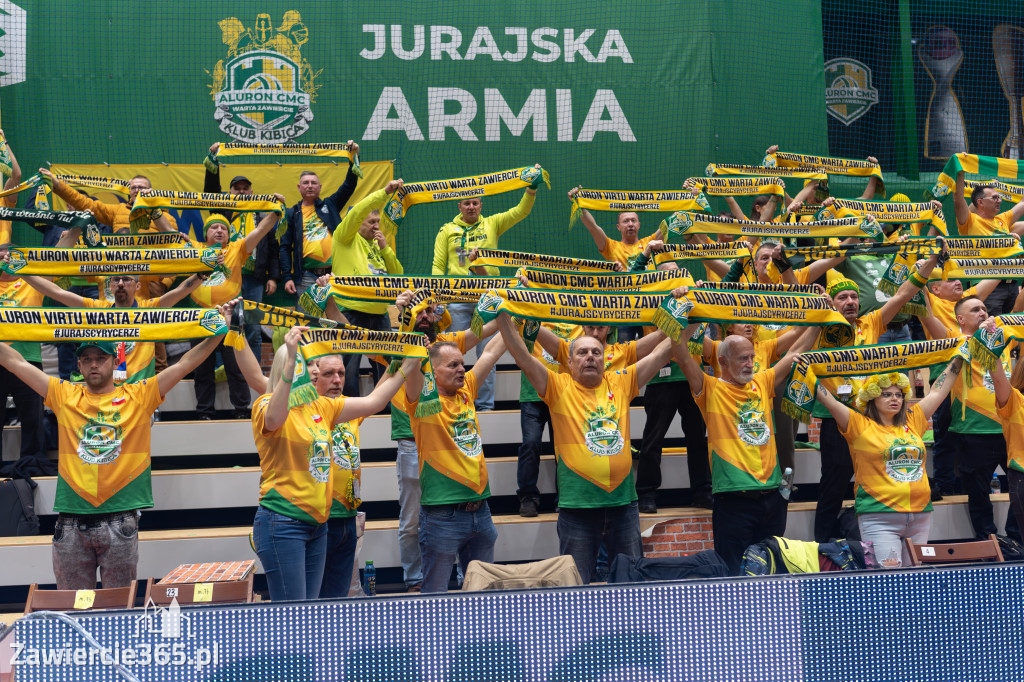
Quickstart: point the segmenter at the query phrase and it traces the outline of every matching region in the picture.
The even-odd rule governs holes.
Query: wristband
[[[294,378],[294,366],[292,371],[287,374],[287,379],[283,372],[280,380],[289,385],[291,385]]]
[[[927,284],[927,280],[921,276],[917,270],[911,273],[909,280],[916,288],[921,289]]]

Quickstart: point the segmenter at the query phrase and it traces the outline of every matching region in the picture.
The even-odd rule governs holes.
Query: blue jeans
[[[290,601],[314,598],[319,594],[324,571],[327,540],[327,524],[314,525],[288,517],[260,506],[256,513],[254,523],[254,544],[265,573],[272,601]]]
[[[451,318],[451,324],[448,330],[452,332],[469,329],[476,304],[470,303],[452,303],[447,306],[447,310]],[[494,398],[495,370],[493,367],[485,379],[479,383],[478,392],[475,402],[476,411],[489,411],[494,409]],[[489,342],[489,338],[480,341],[476,348],[476,357],[478,360]]]
[[[342,598],[348,596],[352,579],[357,540],[356,521],[354,517],[330,518],[328,524],[325,565],[322,583],[319,593],[319,598]]]
[[[584,584],[588,584],[593,578],[598,557],[602,544],[606,545],[609,559],[613,560],[618,554],[625,554],[631,557],[642,557],[643,553],[640,533],[638,504],[635,500],[629,504],[612,507],[575,509],[561,508],[558,513],[557,528],[560,554],[572,556]]]
[[[550,432],[551,417],[548,406],[543,401],[530,401],[520,403],[520,414],[522,441],[518,451],[517,473],[518,495],[521,499],[526,497],[539,498],[540,493],[537,485],[543,433],[545,424],[549,425]]]
[[[241,296],[246,300],[257,302],[262,302],[265,288],[265,284],[257,280],[254,275],[242,274]],[[258,361],[262,361],[262,336],[261,325],[257,324],[244,324],[244,334],[249,345]]]
[[[931,512],[904,513],[900,512],[875,512],[859,514],[857,518],[862,540],[872,542],[876,559],[881,568],[888,569],[912,565],[910,556],[903,539],[910,538],[915,544],[924,544],[928,542]]]
[[[423,565],[423,575],[422,592],[443,592],[447,590],[453,567],[457,558],[464,572],[473,559],[492,564],[497,533],[486,500],[480,508],[472,512],[455,509],[454,505],[421,506],[420,517],[419,542]]]
[[[399,550],[406,586],[410,587],[420,585],[423,580],[422,563],[419,544],[419,520],[421,492],[419,478],[418,454],[415,441],[410,439],[397,440],[397,453],[396,470],[398,481],[400,511],[398,531]]]
[[[901,327],[889,328],[879,338],[878,343],[882,344],[891,343],[909,343],[912,339],[911,332],[908,324],[904,323]]]

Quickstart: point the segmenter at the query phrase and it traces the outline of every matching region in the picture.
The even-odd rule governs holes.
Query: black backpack
[[[38,535],[40,528],[39,518],[35,511],[34,496],[34,490],[37,484],[29,478],[17,478],[0,480],[0,536],[21,536]]]

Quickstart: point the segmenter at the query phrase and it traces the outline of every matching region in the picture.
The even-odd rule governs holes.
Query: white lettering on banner
[[[610,29],[605,32],[596,57],[589,44],[597,29],[553,28],[549,27],[537,28],[531,32],[525,27],[505,27],[501,30],[502,42],[511,49],[502,52],[493,30],[485,25],[476,27],[462,54],[463,33],[459,28],[447,25],[430,26],[430,59],[435,61],[447,58],[456,61],[488,57],[493,61],[519,62],[529,57],[537,62],[548,63],[564,58],[567,63],[575,63],[577,56],[583,61],[593,63],[605,63],[614,57],[626,64],[632,64],[633,60],[619,29]],[[363,24],[362,31],[372,36],[372,48],[363,48],[358,56],[371,60],[380,59],[387,53],[389,45],[392,53],[401,60],[413,60],[422,57],[426,51],[426,25],[412,25],[413,47],[406,50],[402,37],[408,27],[397,24],[390,25],[390,43],[388,39],[388,26],[381,24]]]
[[[487,88],[484,92],[485,141],[500,141],[503,121],[513,137],[522,136],[528,122],[532,122],[534,141],[548,141],[548,112],[546,90],[534,88],[516,115],[498,89]],[[478,137],[470,126],[478,112],[477,98],[469,91],[459,88],[427,88],[428,109],[427,114],[428,137],[430,141],[445,141],[446,129],[451,128],[462,141],[477,141]],[[401,87],[384,87],[361,139],[376,140],[386,131],[403,132],[409,140],[422,141],[426,138]],[[575,140],[579,142],[591,142],[598,132],[616,133],[622,142],[637,142],[636,137],[613,91],[609,89],[598,89],[595,93],[587,114]],[[555,89],[555,121],[558,141],[573,141],[572,91],[568,89]],[[460,106],[456,113],[445,113],[446,101],[458,102]]]

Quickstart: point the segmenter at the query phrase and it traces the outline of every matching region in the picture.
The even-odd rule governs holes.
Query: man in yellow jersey
[[[787,501],[779,492],[781,472],[776,451],[773,400],[777,386],[784,382],[797,355],[808,347],[817,336],[817,330],[809,326],[787,354],[774,365],[759,372],[754,371],[756,353],[753,343],[743,336],[729,335],[716,347],[721,377],[706,376],[684,345],[673,356],[687,378],[690,389],[706,423],[712,476],[713,508],[712,521],[715,550],[727,564],[732,575],[739,575],[742,554],[749,545],[773,535],[784,535],[787,516]],[[689,339],[697,325],[689,325],[682,336]]]
[[[170,389],[214,350],[221,338],[209,337],[185,354],[180,361],[147,380],[114,387],[115,349],[113,342],[82,342],[77,351],[79,368],[85,384],[74,384],[47,375],[5,344],[0,344],[0,363],[45,399],[44,404],[55,412],[59,429],[59,468],[54,510],[59,513],[52,542],[53,569],[58,590],[95,590],[98,567],[103,588],[123,587],[135,580],[138,560],[138,510],[153,506],[150,451],[151,417]],[[230,303],[219,308],[226,321],[230,322]]]
[[[475,249],[494,249],[498,247],[499,237],[530,214],[536,198],[537,187],[542,180],[539,174],[536,182],[526,190],[518,205],[506,212],[485,217],[481,215],[482,198],[469,198],[458,202],[459,215],[441,227],[435,240],[432,268],[432,276],[470,276],[470,253]],[[472,303],[452,303],[446,308],[452,320],[448,331],[461,331],[469,328],[476,305]],[[486,411],[494,409],[494,386],[495,376],[494,371],[482,378],[476,404],[477,410]],[[486,350],[487,340],[483,340],[476,346],[477,358]],[[496,276],[500,273],[496,267],[487,267],[488,275]]]
[[[193,246],[198,249],[220,246],[222,259],[218,260],[218,267],[190,293],[192,303],[200,307],[211,307],[219,305],[238,296],[242,287],[243,265],[265,235],[275,228],[279,218],[278,214],[271,212],[265,215],[255,229],[243,238],[234,241],[230,241],[230,224],[225,216],[211,213],[204,223],[205,243],[194,242]],[[201,420],[212,420],[215,415],[215,370],[216,358],[212,353],[196,369],[194,380],[197,416]],[[249,406],[250,392],[233,353],[221,353],[235,419],[251,419]],[[276,193],[277,200],[283,204],[285,197]],[[193,348],[201,342],[192,341]]]
[[[963,492],[968,495],[968,513],[976,536],[982,538],[997,532],[990,497],[990,487],[993,474],[997,466],[1007,467],[1007,447],[995,401],[994,386],[991,373],[976,363],[971,363],[970,369],[958,375],[951,390],[950,425],[947,435],[957,455],[959,476]],[[971,337],[989,317],[986,305],[979,297],[974,295],[961,298],[953,307],[959,331],[949,331],[948,336]],[[1011,371],[1011,351],[1019,345],[1014,341],[1008,344],[1001,359],[1004,373],[1009,378]],[[1006,534],[1018,538],[1021,530],[1016,527],[1016,518],[1010,509],[1006,522]],[[925,328],[937,338],[946,338],[936,324],[930,324]]]
[[[360,418],[333,425],[332,432],[333,501],[328,522],[328,535],[325,559],[325,568],[319,598],[340,598],[348,596],[352,578],[357,542],[356,513],[360,502],[361,470],[359,426],[365,418]],[[315,386],[319,395],[334,398],[342,397],[346,374],[346,361],[341,355],[327,355],[316,360]]]
[[[927,302],[928,315],[919,316],[926,338],[930,340],[960,336],[960,328],[954,312],[955,304],[966,296],[975,296],[983,300],[1002,282],[997,279],[983,280],[965,290],[960,279],[930,281],[924,290]],[[956,483],[956,464],[958,459],[954,439],[948,432],[951,422],[951,396],[947,395],[932,416],[933,443],[932,450],[933,474],[932,490],[934,496],[951,495],[957,494]],[[929,380],[934,381],[943,369],[933,366]]]
[[[138,275],[125,274],[107,276],[115,300],[88,298],[61,288],[47,278],[27,275],[23,279],[45,296],[70,308],[167,308],[172,307],[187,296],[199,286],[206,276],[195,274],[184,280],[179,286],[157,298],[138,298],[141,285]],[[120,375],[115,367],[115,384],[130,383],[155,376],[154,344],[145,342],[123,342],[118,344],[118,358],[123,351],[126,367],[120,369],[126,374]]]
[[[479,375],[486,375],[505,351],[505,345],[499,338],[483,352],[472,369],[467,373],[458,344],[450,341],[437,341],[430,348],[431,373],[414,372],[408,375],[404,389],[395,396],[394,403],[409,416],[418,454],[421,503],[419,518],[419,544],[422,561],[422,592],[442,592],[447,590],[453,566],[457,559],[463,571],[473,559],[492,563],[497,535],[487,501],[490,495],[483,443],[474,403],[478,389]],[[434,383],[441,405],[440,412],[418,418],[415,413],[424,391],[431,394]]]
[[[571,341],[569,350],[568,373],[554,373],[529,351],[508,313],[503,311],[497,319],[501,333],[515,360],[549,408],[556,456],[559,508],[557,527],[560,554],[572,556],[584,583],[589,583],[593,576],[601,546],[606,545],[609,558],[622,554],[632,557],[642,556],[637,497],[632,471],[630,439],[630,402],[667,361],[672,350],[672,341],[665,339],[641,360],[620,370],[605,371],[605,346],[596,338],[585,334]]]
[[[408,415],[398,401],[392,400],[394,408],[391,412],[391,437],[396,443],[396,472],[398,483],[400,511],[398,533],[400,558],[407,588],[410,592],[420,592],[423,580],[423,573],[419,542],[419,520],[421,493],[417,445]],[[432,343],[442,341],[454,343],[462,354],[478,344],[478,337],[470,329],[440,333],[438,329],[442,316],[440,309],[433,305],[429,305],[419,312],[414,323],[414,331],[424,333]],[[400,314],[407,306],[414,293],[407,290],[397,298],[396,305]],[[485,338],[491,335],[496,331],[496,322],[489,322],[482,331]]]
[[[358,179],[350,165],[346,178],[335,193],[325,199],[321,198],[321,180],[315,172],[307,170],[300,173],[298,185],[301,200],[287,211],[287,228],[280,241],[280,264],[285,292],[295,294],[313,285],[319,276],[331,273],[332,233],[342,221],[342,211],[356,189]],[[348,140],[353,155],[358,155],[359,145]]]
[[[262,302],[264,295],[271,296],[276,292],[280,278],[280,246],[274,229],[267,233],[247,259],[242,268],[242,297],[248,301]],[[260,213],[218,211],[230,221],[232,241],[243,238],[254,230],[263,217]],[[208,159],[204,162],[205,170],[203,191],[207,193],[222,193],[218,155],[220,143],[215,141],[209,149]],[[262,357],[262,330],[259,324],[242,324],[246,338],[256,358]],[[231,178],[228,192],[233,195],[249,196],[253,194],[252,182],[242,174]]]
[[[368,276],[401,275],[404,269],[380,228],[380,212],[389,197],[404,184],[402,179],[390,181],[385,187],[370,194],[354,205],[334,232],[331,261],[333,274],[340,276]],[[350,324],[376,331],[390,331],[392,327],[387,304],[383,302],[358,301],[336,298],[334,302]],[[361,355],[351,354],[344,359],[346,367],[344,392],[345,396],[359,396],[359,387]],[[370,363],[375,379],[379,379],[383,372],[381,367],[375,363]]]
[[[973,190],[969,205],[965,197],[965,175],[963,171],[957,173],[953,201],[959,236],[996,236],[1009,234],[1024,235],[1024,222],[1020,222],[1024,214],[1024,198],[1008,210],[1001,212],[1002,196],[994,187],[978,187]],[[988,310],[994,315],[1009,313],[1018,292],[1018,284],[1010,279],[1002,282],[985,300]]]

